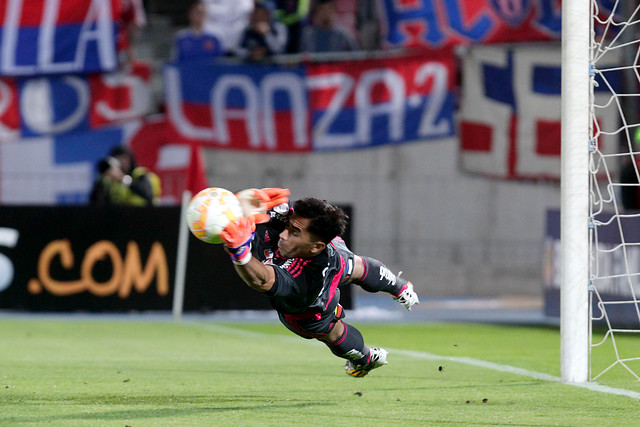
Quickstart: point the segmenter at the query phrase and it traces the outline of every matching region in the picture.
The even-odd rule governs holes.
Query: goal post
[[[566,382],[587,382],[589,369],[589,326],[590,322],[588,310],[589,250],[589,166],[591,83],[589,68],[590,60],[591,0],[563,0],[562,5],[562,57],[561,102],[562,125],[561,132],[561,314],[561,379]]]

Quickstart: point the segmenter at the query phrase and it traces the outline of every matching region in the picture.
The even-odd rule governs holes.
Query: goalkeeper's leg
[[[418,297],[413,290],[413,285],[409,282],[397,276],[387,267],[378,260],[364,256],[355,256],[356,267],[353,282],[361,287],[368,292],[385,292],[389,293],[398,301],[409,310],[415,304],[419,303]]]
[[[347,360],[345,366],[346,373],[351,376],[356,377],[363,377],[372,370],[386,364],[387,351],[381,348],[375,347],[369,347],[365,345],[363,337],[359,330],[343,321],[338,321],[341,323],[335,326],[338,331],[342,326],[342,330],[337,339],[330,341],[331,334],[324,339],[322,339],[334,355]]]
[[[378,292],[386,292],[395,295],[399,294],[408,281],[398,277],[387,267],[378,260],[364,256],[356,257],[356,268],[361,271],[360,277],[354,277],[354,283],[362,287],[365,291],[373,293]],[[362,269],[357,268],[359,267],[358,258],[362,261]]]

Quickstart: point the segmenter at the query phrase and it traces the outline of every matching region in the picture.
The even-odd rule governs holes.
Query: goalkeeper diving
[[[280,188],[244,189],[237,194],[244,216],[229,223],[220,236],[239,276],[249,287],[264,294],[278,314],[280,321],[295,334],[307,339],[316,339],[325,343],[334,355],[346,360],[346,373],[354,377],[364,377],[373,369],[387,364],[387,351],[382,348],[366,346],[361,331],[343,320],[345,314],[340,303],[340,285],[352,283],[369,292],[385,292],[409,310],[420,302],[411,283],[397,276],[378,260],[357,255],[350,251],[341,237],[347,225],[348,217],[341,209],[324,200],[307,197],[289,204],[289,190]]]

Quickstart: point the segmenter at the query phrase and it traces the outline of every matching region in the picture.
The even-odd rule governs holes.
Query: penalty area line
[[[541,380],[561,383],[598,392],[625,396],[635,399],[640,399],[640,392],[629,390],[610,387],[593,382],[579,383],[566,383],[559,377],[548,374],[537,372],[515,367],[508,365],[500,364],[483,360],[464,357],[444,356],[418,351],[395,349],[388,349],[390,353],[421,359],[436,360],[442,360],[474,366],[501,372],[524,376]]]
[[[640,392],[629,390],[610,387],[593,382],[579,383],[565,383],[560,377],[516,367],[467,357],[445,356],[420,351],[386,348],[392,354],[419,359],[424,359],[438,361],[448,361],[492,370],[500,372],[518,375],[540,380],[560,383],[585,389],[597,392],[624,396],[635,399],[640,399]],[[275,339],[282,341],[293,342],[300,344],[320,345],[321,343],[315,340],[305,340],[299,337],[295,336],[278,335],[240,329],[235,327],[225,326],[219,324],[189,323],[213,332],[231,334],[237,336],[250,338]]]

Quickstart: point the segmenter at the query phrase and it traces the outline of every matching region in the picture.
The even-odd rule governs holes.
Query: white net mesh
[[[590,277],[592,306],[591,313],[591,379],[594,380],[614,368],[623,368],[639,380],[640,356],[626,355],[618,339],[621,335],[640,333],[640,172],[640,117],[640,74],[638,68],[640,49],[640,4],[627,0],[618,1],[592,0],[593,37],[591,47],[591,62],[594,93],[591,104],[590,207]],[[606,352],[612,359],[601,366],[594,366],[594,356],[597,351]],[[615,112],[616,120],[604,124],[599,118]]]

